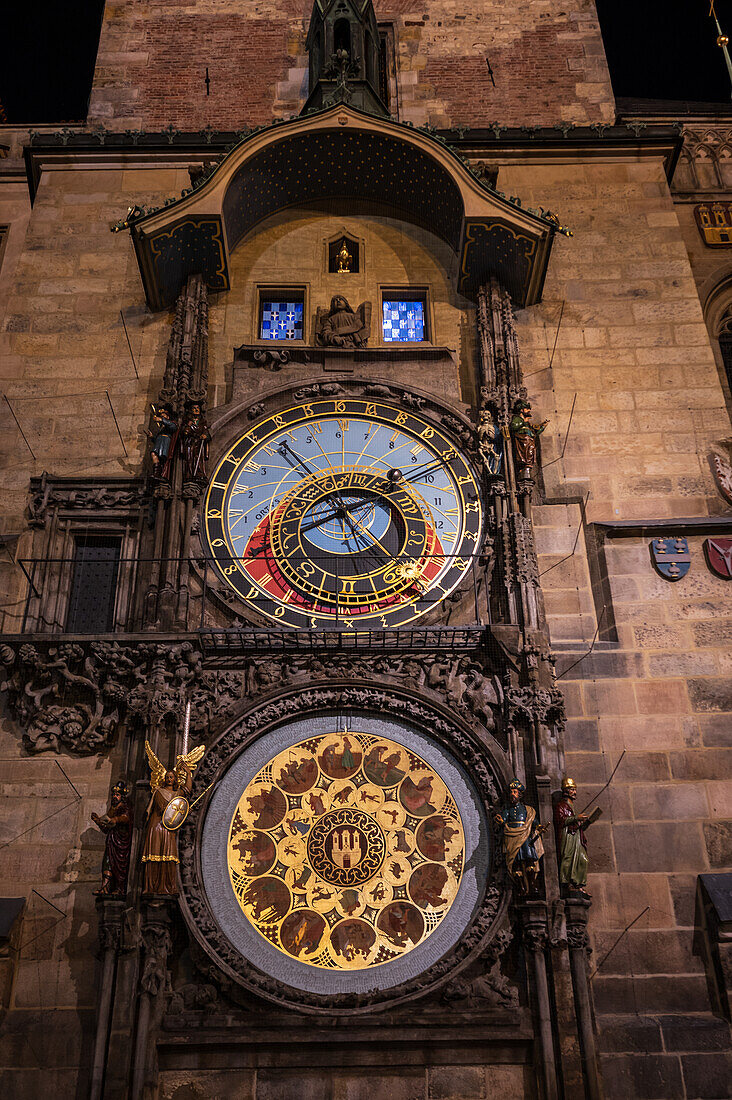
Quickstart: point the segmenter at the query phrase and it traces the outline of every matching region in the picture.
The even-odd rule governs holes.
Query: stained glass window
[[[425,304],[423,300],[415,299],[383,299],[383,337],[385,342],[419,342],[425,340]]]
[[[262,298],[260,309],[261,322],[260,329],[260,338],[280,341],[289,340],[303,340],[303,325],[304,303],[302,298],[284,301],[267,298]]]

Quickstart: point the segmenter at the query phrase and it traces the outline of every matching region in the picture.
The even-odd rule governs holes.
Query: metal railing
[[[374,639],[398,628],[378,622],[391,608],[410,602],[416,619],[401,631],[417,628],[421,618],[440,605],[444,610],[443,625],[431,629],[448,631],[457,603],[470,604],[473,628],[482,628],[488,602],[481,596],[484,578],[479,554],[455,554],[395,555],[388,563],[393,585],[393,602],[376,611],[377,593],[355,592],[356,585],[366,578],[333,555],[288,556],[287,572],[296,574],[299,565],[336,567],[329,576],[329,588],[320,590],[321,607],[328,607],[327,619],[318,609],[317,596],[307,592],[306,578],[291,585],[274,558],[262,555],[227,558],[223,563],[203,554],[186,558],[120,557],[98,566],[98,591],[82,590],[74,578],[80,559],[73,557],[24,558],[16,560],[24,595],[10,616],[5,610],[2,633],[73,634],[128,633],[170,630],[200,632],[209,638],[239,635],[246,629],[262,629],[266,636],[292,633],[275,618],[276,594],[267,595],[257,584],[265,564],[270,582],[281,583],[290,606],[317,620],[316,631],[369,631]],[[461,563],[462,575],[451,592],[445,593],[438,581],[446,563]],[[246,622],[246,607],[254,608],[272,627],[257,628]],[[229,584],[223,570],[234,565],[240,591]],[[103,574],[105,565],[115,578],[105,587]],[[84,615],[79,615],[79,600],[84,602]],[[362,628],[358,622],[368,617]],[[435,584],[424,576],[425,570]]]

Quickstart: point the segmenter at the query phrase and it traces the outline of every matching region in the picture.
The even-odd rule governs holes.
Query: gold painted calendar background
[[[464,831],[456,803],[441,776],[416,753],[393,740],[351,730],[313,737],[278,753],[249,783],[240,798],[231,823],[228,845],[228,865],[231,882],[243,914],[258,932],[282,952],[305,963],[322,968],[352,970],[380,965],[406,954],[428,938],[444,919],[456,896],[464,867]]]

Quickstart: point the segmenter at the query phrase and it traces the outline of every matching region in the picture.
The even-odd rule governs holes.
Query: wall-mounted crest
[[[716,537],[706,539],[703,544],[706,557],[710,570],[717,576],[726,580],[732,579],[732,538],[724,538]]]
[[[651,556],[656,569],[664,579],[671,581],[678,581],[687,574],[690,568],[691,558],[687,539],[683,537],[671,537],[669,538],[654,538],[650,544]]]

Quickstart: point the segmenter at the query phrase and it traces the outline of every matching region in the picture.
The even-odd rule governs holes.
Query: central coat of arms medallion
[[[227,856],[230,879],[241,911],[258,932],[284,954],[321,969],[356,970],[380,965],[402,956],[427,939],[442,922],[457,894],[464,867],[464,828],[457,805],[440,774],[412,750],[389,739],[351,730],[308,739],[278,753],[254,776],[241,795],[230,825]]]

